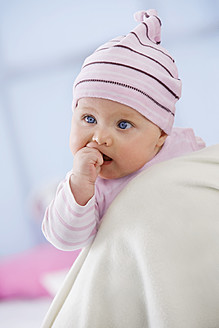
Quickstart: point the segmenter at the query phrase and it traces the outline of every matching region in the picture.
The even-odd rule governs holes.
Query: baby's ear
[[[161,131],[161,134],[158,140],[157,145],[159,147],[161,147],[164,143],[168,135],[163,131]]]

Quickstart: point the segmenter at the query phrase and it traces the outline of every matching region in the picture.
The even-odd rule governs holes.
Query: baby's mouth
[[[113,159],[108,156],[104,154],[103,155],[102,153],[104,162],[111,162],[112,160]]]

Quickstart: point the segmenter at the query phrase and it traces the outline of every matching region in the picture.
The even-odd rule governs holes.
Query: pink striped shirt
[[[149,162],[144,165],[140,170],[122,178],[109,180],[102,179],[98,177],[95,186],[95,194],[88,202],[85,206],[81,206],[76,203],[70,188],[69,180],[71,171],[67,174],[65,179],[59,185],[54,199],[46,210],[42,226],[43,232],[48,241],[52,243],[56,247],[63,250],[70,250],[81,249],[93,241],[98,230],[102,217],[111,203],[117,195],[127,184],[127,183],[143,170],[157,163],[195,151],[205,147],[205,145],[201,138],[196,137],[192,129],[174,128],[170,136],[167,137],[164,145],[158,154]]]

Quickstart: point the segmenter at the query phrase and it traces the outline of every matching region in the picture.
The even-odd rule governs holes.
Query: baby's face
[[[110,179],[122,177],[132,173],[138,170],[155,156],[165,141],[166,135],[162,134],[159,128],[135,110],[127,106],[110,100],[97,98],[83,98],[78,101],[78,105],[74,110],[71,129],[70,140],[70,147],[73,155],[80,149],[86,146],[88,143],[93,142],[95,148],[99,150],[103,155],[104,163],[101,167],[99,176],[106,179]]]

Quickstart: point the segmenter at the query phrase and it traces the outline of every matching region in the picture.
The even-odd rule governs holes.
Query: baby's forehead
[[[142,119],[146,120],[146,117],[144,116],[136,110],[126,105],[109,99],[101,98],[96,98],[88,97],[86,98],[82,98],[78,100],[77,106],[76,108],[82,111],[87,111],[85,110],[91,111],[100,115],[108,114],[109,115],[121,115],[126,117]]]

